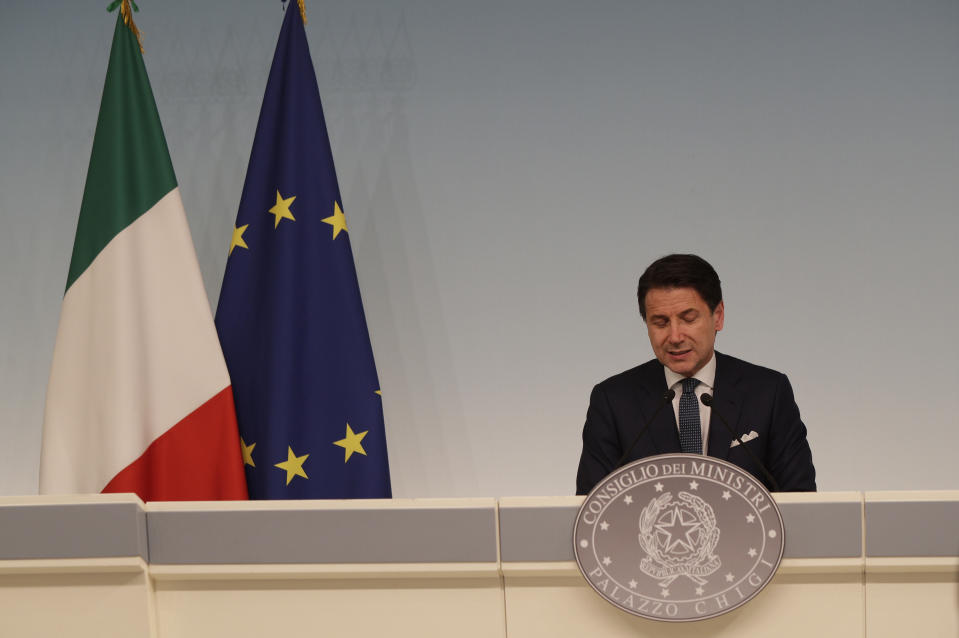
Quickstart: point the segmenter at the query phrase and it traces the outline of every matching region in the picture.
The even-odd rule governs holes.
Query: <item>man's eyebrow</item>
[[[698,315],[699,313],[697,309],[693,308],[688,309],[683,311],[679,313],[680,317],[685,318],[683,319],[689,318],[690,315]]]

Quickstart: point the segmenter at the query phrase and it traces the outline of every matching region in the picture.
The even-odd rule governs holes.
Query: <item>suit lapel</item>
[[[725,417],[729,425],[735,433],[740,434],[740,416],[743,403],[742,389],[740,385],[741,372],[736,366],[733,360],[716,352],[717,364],[713,395],[714,399],[714,405],[711,411],[709,430],[708,455],[716,458],[727,459],[730,452],[730,445],[734,438],[732,434],[722,422],[718,415],[719,412]]]
[[[649,436],[656,454],[676,453],[681,451],[675,414],[671,404],[667,403],[662,409],[650,425]],[[639,382],[644,393],[642,405],[642,414],[648,419],[660,405],[667,389],[665,375],[662,364],[654,360],[648,365],[642,367]]]

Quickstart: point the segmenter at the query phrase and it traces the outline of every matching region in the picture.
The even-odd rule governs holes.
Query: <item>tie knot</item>
[[[684,394],[692,393],[700,382],[697,378],[686,378],[682,382]]]

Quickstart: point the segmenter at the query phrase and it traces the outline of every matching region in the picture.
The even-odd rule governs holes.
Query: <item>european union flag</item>
[[[381,397],[351,249],[350,236],[339,191],[320,98],[301,13],[291,1],[286,12],[264,96],[215,319],[233,387],[250,498],[344,498],[391,497],[391,491]]]

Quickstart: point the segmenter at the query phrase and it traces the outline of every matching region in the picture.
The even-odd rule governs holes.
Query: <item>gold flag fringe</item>
[[[307,20],[305,12],[305,4],[304,0],[297,0],[298,6],[303,24],[305,25],[307,24]]]
[[[136,37],[142,55],[145,53],[142,43],[141,33],[134,22],[132,15],[132,10],[130,4],[130,0],[122,0],[120,10],[124,23]]]

